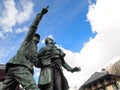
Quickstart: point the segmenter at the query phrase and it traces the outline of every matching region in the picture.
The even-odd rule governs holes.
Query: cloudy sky
[[[0,62],[1,64],[5,64],[17,51],[29,28],[36,14],[40,12],[42,8],[47,6],[47,5],[51,6],[49,8],[49,12],[45,15],[40,23],[39,27],[37,32],[40,33],[41,37],[41,41],[38,46],[40,48],[44,45],[43,41],[46,37],[50,36],[51,37],[55,40],[57,44],[66,54],[65,61],[72,67],[77,66],[82,68],[81,72],[77,73],[71,73],[64,70],[64,73],[67,78],[68,82],[69,82],[70,90],[75,90],[75,88],[78,90],[79,87],[95,72],[106,66],[106,65],[117,57],[119,58],[120,52],[120,39],[119,41],[120,35],[120,16],[120,9],[119,11],[120,5],[120,0],[0,0],[0,55]],[[37,83],[39,70],[37,68],[34,77]]]

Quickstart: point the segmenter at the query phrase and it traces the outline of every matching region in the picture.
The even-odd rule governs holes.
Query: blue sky
[[[26,34],[29,29],[29,28],[37,13],[38,13],[42,10],[41,9],[49,5],[49,11],[43,18],[39,25],[37,33],[38,32],[41,36],[41,41],[38,46],[38,48],[41,48],[44,44],[43,42],[46,37],[52,37],[56,42],[58,47],[62,49],[66,54],[65,61],[72,67],[77,66],[81,67],[82,71],[78,73],[71,73],[64,70],[64,73],[67,78],[69,82],[70,88],[70,90],[75,90],[75,86],[78,89],[94,72],[98,71],[102,68],[108,67],[110,63],[114,61],[119,60],[120,50],[119,45],[120,47],[120,40],[119,42],[120,34],[119,36],[120,30],[120,24],[119,26],[120,20],[120,14],[119,10],[120,6],[120,1],[118,0],[1,0],[0,3],[0,58],[0,62],[1,64],[5,64],[17,51]],[[36,80],[37,81],[39,73],[39,69],[35,69],[35,74],[34,76]]]

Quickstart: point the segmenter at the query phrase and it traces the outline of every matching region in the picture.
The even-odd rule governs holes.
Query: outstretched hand
[[[43,15],[47,13],[48,12],[48,8],[50,6],[47,6],[47,7],[42,9],[41,14],[43,14]]]
[[[75,67],[71,70],[72,74],[73,72],[77,72],[81,71],[81,68],[79,67]]]

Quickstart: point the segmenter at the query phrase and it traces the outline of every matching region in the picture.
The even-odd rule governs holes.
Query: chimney
[[[101,71],[106,74],[110,74],[109,73],[105,68],[102,68]]]

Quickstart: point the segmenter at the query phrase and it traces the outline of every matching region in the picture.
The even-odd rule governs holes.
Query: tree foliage
[[[113,64],[110,70],[110,73],[117,75],[119,75],[120,77],[120,60],[116,62],[114,63],[116,64]]]

